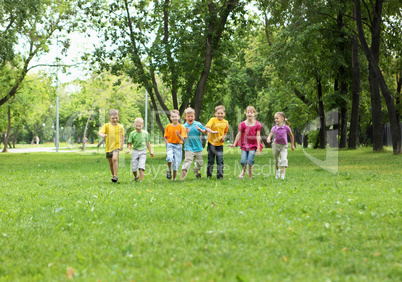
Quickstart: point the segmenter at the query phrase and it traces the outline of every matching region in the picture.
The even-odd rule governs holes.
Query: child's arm
[[[167,145],[169,143],[167,138],[168,137],[164,136],[165,144]]]
[[[99,131],[98,133],[98,137],[99,136],[103,138],[107,137],[107,134],[104,134]]]
[[[131,149],[132,144],[130,143],[128,143],[128,145],[127,149],[126,154],[129,154]]]
[[[185,137],[182,136],[178,130],[175,131],[176,134],[182,142],[184,141]]]
[[[210,128],[207,126],[206,127],[206,131],[207,133],[218,134],[219,132],[218,131],[214,131]]]
[[[224,143],[227,133],[226,131],[221,139],[222,143],[223,141]]]
[[[295,148],[294,145],[294,136],[291,131],[289,131],[289,135],[291,140],[291,148],[293,152]]]
[[[241,136],[241,132],[239,131],[236,136],[234,141],[233,144],[229,144],[229,148],[230,147],[234,148],[239,140]]]
[[[257,156],[259,155],[261,151],[260,148],[261,140],[260,131],[257,131],[257,148],[256,152]]]
[[[152,158],[154,155],[153,151],[152,153],[150,142],[148,140],[147,145],[147,147],[149,152]]]
[[[207,129],[204,129],[204,130],[197,126],[194,127],[204,135],[207,134],[208,130],[207,132]]]
[[[273,135],[272,131],[267,138],[267,143],[271,143],[271,139]]]
[[[120,135],[120,151],[122,151],[124,146],[124,132],[122,131]]]

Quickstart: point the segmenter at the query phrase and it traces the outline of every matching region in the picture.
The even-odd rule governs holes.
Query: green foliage
[[[160,147],[154,149],[156,156],[147,160],[147,171],[143,183],[133,182],[129,154],[120,164],[118,184],[111,183],[109,168],[103,152],[83,154],[1,154],[0,197],[0,280],[66,280],[72,276],[79,280],[136,280],[149,281],[172,280],[227,280],[262,281],[297,280],[308,281],[337,280],[384,280],[397,281],[400,277],[399,228],[401,224],[401,159],[390,152],[372,154],[369,149],[339,152],[339,173],[335,175],[322,170],[309,161],[300,149],[289,153],[289,164],[286,181],[277,181],[272,175],[272,151],[262,153],[256,160],[255,178],[251,180],[237,180],[240,155],[225,147],[225,176],[223,180],[201,178],[197,180],[191,172],[183,182],[172,182],[165,178],[165,149]],[[325,150],[306,150],[319,159],[325,159]]]

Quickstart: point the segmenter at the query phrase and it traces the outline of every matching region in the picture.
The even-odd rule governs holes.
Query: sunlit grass
[[[401,253],[400,246],[402,167],[401,157],[388,152],[374,154],[368,149],[339,152],[338,172],[333,174],[322,169],[307,159],[301,148],[289,153],[289,167],[285,182],[273,178],[272,151],[265,150],[256,160],[256,174],[253,180],[238,180],[240,151],[225,148],[225,175],[222,181],[204,178],[196,179],[191,172],[184,182],[172,182],[165,178],[165,152],[163,146],[154,146],[155,158],[148,157],[146,174],[143,183],[132,182],[129,155],[121,154],[118,184],[112,183],[107,161],[102,150],[94,150],[92,154],[73,153],[69,154],[42,153],[0,154],[0,280],[65,280],[73,274],[75,278],[86,280],[121,280],[125,281],[176,280],[304,280],[399,280],[401,276]],[[307,149],[306,153],[325,160],[325,151]]]

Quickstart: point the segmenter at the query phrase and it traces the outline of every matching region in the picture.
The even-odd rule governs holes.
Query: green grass
[[[67,280],[67,268],[74,268],[74,279],[81,281],[125,281],[196,280],[263,281],[269,280],[326,281],[364,280],[373,281],[399,281],[402,276],[401,236],[400,232],[401,218],[402,158],[387,152],[374,154],[368,149],[339,152],[339,170],[337,174],[330,173],[318,167],[308,160],[300,148],[289,152],[289,167],[286,180],[280,181],[273,178],[272,151],[266,151],[256,159],[256,175],[254,179],[238,180],[240,153],[225,147],[225,176],[223,180],[201,178],[197,180],[191,172],[183,183],[168,181],[165,177],[165,154],[162,147],[156,147],[156,157],[147,159],[147,171],[143,183],[133,183],[128,154],[120,160],[119,181],[116,185],[110,181],[111,176],[103,151],[91,151],[85,154],[46,153],[0,154],[0,281],[32,281]],[[323,160],[326,151],[308,150],[307,152]]]

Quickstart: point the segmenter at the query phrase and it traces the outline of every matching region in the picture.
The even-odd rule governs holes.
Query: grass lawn
[[[191,171],[184,182],[172,182],[165,178],[165,150],[157,146],[155,158],[148,157],[146,174],[143,183],[132,182],[129,155],[120,155],[119,183],[112,183],[107,161],[103,151],[91,150],[86,154],[72,153],[48,153],[0,154],[0,281],[62,281],[72,277],[80,281],[128,281],[195,280],[264,281],[268,280],[325,281],[365,280],[372,281],[400,281],[402,274],[401,223],[402,156],[393,156],[391,151],[373,154],[370,149],[339,152],[338,172],[333,174],[322,169],[308,159],[301,148],[289,152],[289,167],[285,181],[276,180],[274,176],[272,151],[266,149],[256,160],[256,171],[254,179],[237,180],[240,169],[240,151],[225,148],[225,175],[223,180],[206,179],[204,170],[202,179],[196,179]],[[325,151],[308,149],[307,153],[324,160]]]

